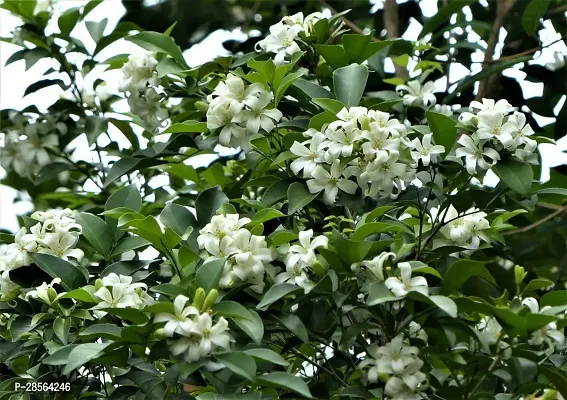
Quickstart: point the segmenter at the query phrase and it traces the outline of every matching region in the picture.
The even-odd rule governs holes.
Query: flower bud
[[[206,293],[204,289],[202,288],[198,288],[195,293],[193,305],[199,310],[201,310],[203,306],[204,300],[205,302]]]
[[[48,288],[47,291],[47,296],[49,300],[49,303],[53,303],[57,298],[57,294],[56,290],[52,288]]]
[[[325,268],[321,263],[321,262],[317,260],[313,265],[313,269],[316,275],[321,276],[322,276],[326,273],[326,269]]]
[[[166,337],[165,332],[163,328],[160,328],[155,331],[154,335],[156,339],[161,340],[165,338]]]
[[[218,290],[216,289],[212,289],[208,294],[206,298],[205,299],[202,309],[202,311],[205,311],[211,308],[214,304],[218,295]]]
[[[103,287],[104,287],[103,281],[100,279],[96,279],[95,283],[94,285],[96,290],[98,290],[102,288]]]
[[[514,268],[515,283],[518,285],[520,285],[523,281],[527,274],[524,268],[518,265],[517,264]]]
[[[205,112],[208,110],[209,106],[208,104],[202,101],[196,101],[194,104],[196,109],[199,111]]]

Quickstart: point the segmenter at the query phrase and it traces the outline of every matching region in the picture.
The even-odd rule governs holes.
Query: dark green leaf
[[[457,289],[461,287],[463,283],[473,276],[477,276],[495,285],[496,285],[496,281],[485,266],[484,263],[470,260],[459,260],[451,265],[445,274],[441,292],[446,295],[453,294]]]
[[[429,126],[431,130],[435,144],[444,146],[445,150],[443,157],[451,150],[455,142],[457,132],[456,121],[445,115],[431,111],[426,113]]]
[[[100,135],[108,130],[108,124],[107,120],[98,116],[94,115],[87,118],[85,125],[85,133],[87,137],[89,145],[90,146],[96,143],[97,140]]]
[[[348,107],[356,106],[359,102],[365,90],[369,72],[367,67],[363,65],[351,64],[352,65],[335,70],[333,74],[333,81],[335,94],[338,100],[340,101]]]
[[[112,247],[113,239],[104,220],[92,214],[86,213],[76,213],[76,220],[82,227],[82,235],[86,238],[96,251],[105,256],[108,256]]]
[[[287,314],[277,319],[284,326],[297,337],[306,343],[309,343],[309,338],[307,330],[304,324],[299,317],[293,314]]]
[[[206,225],[216,213],[217,210],[224,204],[229,202],[228,198],[221,189],[219,185],[214,187],[207,189],[199,194],[195,202],[195,204],[198,224],[202,227]]]
[[[210,261],[202,265],[197,269],[196,276],[196,288],[202,288],[208,293],[212,289],[218,288],[219,281],[222,275],[223,270],[224,266],[226,260],[223,258]]]
[[[36,92],[44,88],[55,85],[59,85],[60,87],[64,87],[64,82],[60,79],[43,79],[45,80],[40,80],[36,82],[35,82],[27,87],[24,93],[24,97],[28,95]]]
[[[58,257],[46,254],[36,253],[30,253],[31,258],[37,266],[52,277],[61,279],[61,284],[67,291],[75,289],[86,285],[88,276],[88,272],[83,266],[76,266]]]
[[[310,203],[316,198],[318,194],[311,194],[307,188],[303,183],[295,182],[289,186],[287,194],[289,205],[288,214],[291,215],[295,213]]]
[[[302,290],[299,286],[287,283],[281,283],[273,286],[268,290],[264,296],[261,301],[256,307],[258,310],[265,309],[278,300],[287,295],[298,291]]]
[[[185,61],[180,48],[171,37],[157,32],[141,32],[133,36],[128,37],[126,40],[130,41],[149,51],[162,52],[169,54],[182,66],[187,69],[189,68]]]
[[[530,193],[533,179],[533,172],[532,168],[529,164],[512,159],[508,159],[498,162],[493,168],[493,169],[497,176],[512,190],[522,195],[526,196]]]
[[[527,34],[531,36],[534,36],[540,24],[540,21],[544,16],[551,1],[552,0],[531,0],[526,7],[522,16],[522,25]]]
[[[272,372],[265,375],[258,376],[257,379],[259,383],[269,386],[273,385],[277,387],[281,387],[295,392],[299,394],[304,398],[312,398],[311,394],[308,387],[302,379],[296,376],[286,372]]]
[[[281,356],[281,355],[269,349],[261,348],[254,349],[248,349],[243,352],[257,359],[269,362],[286,367],[290,364]]]
[[[253,358],[249,355],[245,353],[241,352],[230,352],[232,353],[220,354],[215,356],[218,361],[224,365],[230,370],[235,373],[245,378],[250,381],[254,381],[256,376],[256,364]]]

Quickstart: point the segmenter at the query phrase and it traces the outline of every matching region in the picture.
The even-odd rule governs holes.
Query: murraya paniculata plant
[[[21,228],[13,235],[2,232],[0,250],[0,398],[239,399],[357,398],[399,400],[436,399],[563,399],[567,394],[567,294],[565,265],[546,258],[536,265],[513,250],[518,237],[542,225],[557,231],[565,249],[564,205],[567,183],[541,183],[537,174],[541,159],[538,144],[551,141],[529,125],[525,111],[501,99],[482,98],[462,105],[457,97],[440,105],[428,73],[444,66],[425,57],[432,49],[424,41],[374,40],[372,34],[351,33],[340,14],[286,15],[257,41],[254,52],[220,58],[191,69],[169,33],[146,32],[124,21],[105,37],[96,22],[85,22],[97,49],[89,50],[69,33],[100,2],[94,1],[58,16],[58,34],[45,33],[53,10],[34,10],[33,1],[5,1],[2,6],[23,19],[11,42],[22,47],[8,62],[24,59],[28,67],[42,57],[53,61],[49,77],[28,87],[27,94],[51,85],[60,85],[65,94],[48,109],[3,110],[0,156],[6,184],[29,192],[37,210],[21,219]],[[368,60],[389,57],[405,69],[410,58],[419,63],[408,79],[384,77]],[[138,53],[98,61],[97,53],[120,37],[140,46]],[[100,78],[88,87],[85,78],[98,64],[121,73],[121,82],[113,93]],[[22,393],[15,386],[27,382],[70,383],[70,391]],[[387,79],[389,91],[367,92],[368,81]],[[93,159],[79,155],[77,138],[84,134]],[[198,168],[194,160],[201,155],[212,156],[212,163]],[[484,184],[488,173],[499,178],[497,185]],[[542,204],[547,215],[539,220]]]

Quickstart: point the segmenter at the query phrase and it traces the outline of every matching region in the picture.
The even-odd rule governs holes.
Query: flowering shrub
[[[533,176],[541,161],[537,144],[547,141],[531,128],[523,111],[503,100],[482,99],[465,105],[437,103],[434,81],[427,81],[428,68],[404,82],[394,79],[391,91],[368,92],[369,79],[381,79],[382,71],[370,70],[368,60],[377,55],[423,57],[423,44],[398,39],[371,41],[371,35],[350,33],[339,15],[299,14],[283,17],[256,45],[255,53],[221,58],[191,69],[169,33],[145,32],[135,27],[118,27],[109,37],[123,37],[141,47],[139,54],[114,56],[102,64],[122,70],[118,93],[101,95],[97,88],[79,88],[78,74],[88,74],[96,56],[68,35],[99,2],[60,16],[57,41],[43,32],[51,12],[30,13],[21,1],[6,1],[3,6],[23,19],[16,42],[26,55],[39,50],[59,64],[60,86],[68,93],[44,113],[34,108],[2,111],[1,163],[13,188],[27,181],[38,211],[21,218],[21,229],[14,235],[3,233],[0,251],[0,398],[52,398],[53,393],[19,393],[26,381],[70,382],[70,390],[56,398],[247,399],[311,398],[418,399],[563,399],[567,394],[565,333],[567,304],[565,257],[537,260],[515,252],[512,242],[532,229],[556,230],[564,244],[565,182],[544,184]],[[85,134],[98,163],[74,157],[74,138]],[[67,51],[80,50],[88,57],[78,66],[66,59],[58,39],[66,41]],[[111,44],[92,27],[86,23],[98,47]],[[207,154],[215,160],[205,167],[197,167],[196,157]],[[497,186],[485,184],[489,172],[500,178]],[[555,210],[538,221],[539,207]],[[131,143],[126,147],[114,139],[121,134]],[[130,112],[118,113],[120,99]]]

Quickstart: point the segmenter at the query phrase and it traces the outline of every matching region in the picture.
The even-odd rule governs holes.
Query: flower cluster
[[[220,129],[219,136],[219,143],[224,146],[234,148],[240,147],[245,151],[251,151],[250,136],[259,133],[260,129],[267,133],[271,132],[282,117],[282,113],[277,109],[272,107],[273,93],[266,89],[265,85],[261,83],[246,84],[242,78],[229,73],[225,80],[217,85],[212,94],[208,96],[209,107],[207,111],[207,128],[211,130]]]
[[[422,107],[428,108],[432,106],[436,105],[436,98],[433,92],[435,88],[433,83],[435,82],[429,81],[422,85],[418,80],[408,81],[406,84],[396,86],[396,90],[402,97],[404,105]],[[436,111],[446,112],[446,109],[440,108]]]
[[[160,80],[157,75],[156,68],[158,62],[151,52],[142,54],[130,55],[127,63],[122,67],[123,76],[119,90],[123,92],[128,92],[127,99],[132,112],[140,117],[149,129],[154,130],[162,124],[163,120],[168,119],[168,113],[162,104],[162,96],[156,89],[160,85]]]
[[[264,236],[254,235],[244,226],[250,222],[250,218],[239,218],[238,214],[214,215],[210,223],[200,230],[200,234],[197,239],[200,248],[206,250],[208,257],[206,262],[226,257],[223,273],[219,283],[222,288],[230,288],[241,283],[252,283],[250,289],[260,293],[264,290],[264,278],[265,273],[273,275],[274,269],[269,263],[274,260],[274,253],[268,246]]]
[[[301,36],[306,37],[312,35],[314,31],[315,24],[324,17],[319,11],[308,15],[305,18],[301,12],[291,16],[285,16],[281,21],[276,24],[271,26],[269,30],[270,34],[256,44],[256,50],[271,53],[275,53],[274,61],[275,65],[281,65],[286,63],[292,57],[294,53],[299,52],[300,48],[297,41]]]
[[[371,366],[367,373],[369,382],[377,382],[379,378],[387,379],[385,387],[385,394],[389,400],[416,400],[424,398],[418,393],[425,388],[426,375],[420,371],[424,364],[422,360],[418,357],[419,353],[419,349],[413,346],[409,346],[405,340],[403,334],[399,334],[390,342],[384,346],[379,346],[373,343],[368,349],[368,357],[360,363],[361,368]]]
[[[453,205],[449,205],[448,207],[442,210],[435,208],[431,208],[431,218],[430,223],[445,223],[439,230],[443,238],[433,240],[433,249],[444,246],[455,245],[472,250],[478,249],[482,241],[490,243],[490,238],[488,231],[490,228],[490,223],[484,218],[488,215],[476,208],[472,208],[461,214],[457,211]]]
[[[286,282],[295,284],[303,288],[306,294],[314,288],[315,284],[310,278],[313,267],[317,261],[315,250],[320,247],[325,248],[328,246],[328,238],[324,236],[318,236],[313,239],[313,231],[312,229],[299,232],[299,244],[288,246],[283,246],[277,250],[281,253],[285,253],[284,262],[287,269],[275,276],[275,282],[278,283]]]
[[[464,158],[466,168],[469,174],[473,175],[477,174],[477,168],[483,171],[488,170],[500,160],[502,153],[507,153],[523,162],[538,164],[537,147],[537,142],[530,138],[534,133],[530,125],[526,123],[526,116],[522,113],[517,111],[505,100],[495,101],[491,99],[482,99],[482,103],[477,101],[471,102],[469,109],[475,113],[467,112],[461,114],[459,118],[462,123],[471,127],[472,135],[464,135],[459,138],[456,153],[457,158]]]
[[[0,292],[5,295],[20,288],[9,279],[9,271],[32,264],[30,253],[40,253],[52,255],[66,260],[73,259],[80,261],[84,255],[82,250],[75,248],[82,230],[82,226],[75,222],[72,211],[68,209],[62,210],[50,210],[46,212],[36,212],[30,217],[38,222],[30,228],[30,232],[23,226],[15,236],[14,243],[3,247],[0,251],[0,271],[2,278],[0,285]]]
[[[163,331],[165,336],[169,338],[177,338],[170,341],[170,349],[173,355],[177,356],[184,353],[184,358],[189,362],[194,362],[209,355],[213,351],[219,349],[229,350],[229,346],[231,339],[228,333],[229,329],[227,320],[221,316],[213,325],[213,319],[208,312],[201,312],[195,304],[188,304],[190,299],[182,295],[178,295],[173,302],[174,314],[166,313],[159,313],[154,317],[154,322],[159,323],[166,322]]]
[[[47,149],[56,149],[59,143],[59,139],[56,132],[63,134],[67,131],[66,126],[62,123],[52,124],[47,121],[41,122],[36,122],[25,124],[22,122],[4,134],[3,142],[0,148],[0,166],[8,171],[13,171],[20,176],[29,177],[34,173],[39,171],[43,167],[51,162],[51,157]]]
[[[308,179],[307,184],[311,193],[317,193],[324,191],[323,198],[327,204],[333,204],[339,191],[354,194],[359,186],[366,196],[390,196],[395,198],[404,187],[415,178],[418,159],[426,166],[437,160],[437,155],[445,150],[442,146],[433,145],[432,136],[427,135],[420,140],[416,138],[412,143],[407,137],[407,127],[388,113],[361,107],[342,108],[337,115],[338,120],[327,125],[320,131],[311,128],[303,134],[309,139],[302,143],[295,142],[289,150],[299,158],[292,162],[291,169],[296,174],[303,170],[303,176]],[[349,178],[355,177],[356,183]]]
[[[148,305],[150,305],[155,301],[146,293],[147,285],[143,283],[132,283],[133,279],[131,276],[119,275],[115,273],[111,273],[95,283],[96,292],[93,294],[98,303],[93,309],[94,314],[99,318],[103,317],[108,313],[103,309],[114,308],[130,308],[141,309]]]

